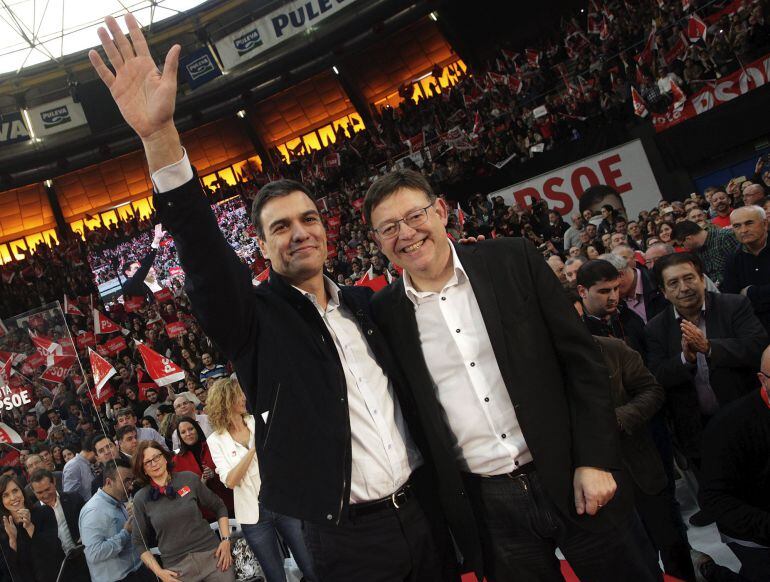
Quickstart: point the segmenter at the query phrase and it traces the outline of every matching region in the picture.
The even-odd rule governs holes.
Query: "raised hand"
[[[15,541],[17,537],[18,531],[17,527],[13,520],[14,519],[10,516],[4,516],[2,517],[4,529],[8,538]]]
[[[166,56],[163,73],[159,71],[150,54],[148,46],[135,17],[128,12],[125,17],[131,41],[124,35],[115,19],[109,16],[104,19],[109,32],[102,27],[98,28],[98,35],[115,73],[108,68],[97,51],[89,50],[89,58],[99,76],[109,89],[125,120],[143,140],[151,139],[155,134],[173,124],[173,117],[177,87],[176,78],[181,47],[174,44]]]

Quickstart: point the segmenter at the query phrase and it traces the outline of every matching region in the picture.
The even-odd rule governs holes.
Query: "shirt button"
[[[371,336],[373,334],[373,330],[372,329],[368,329],[366,334]]]
[[[507,436],[504,432],[501,436],[503,439],[507,438]]]
[[[341,403],[345,403],[345,398],[343,397],[341,397],[340,400]]]
[[[456,329],[456,333],[460,333],[462,331],[459,329],[460,328]]]
[[[520,461],[515,460],[517,461],[514,461],[515,466],[517,466],[518,467],[520,463],[518,462]]]
[[[331,520],[333,519],[333,515],[331,514],[327,514],[326,518],[327,520]]]
[[[485,402],[489,402],[490,401],[489,397],[485,397],[484,400]]]
[[[446,301],[446,297],[442,296],[441,299],[442,301]]]
[[[475,362],[471,362],[470,365],[470,367],[475,367]]]

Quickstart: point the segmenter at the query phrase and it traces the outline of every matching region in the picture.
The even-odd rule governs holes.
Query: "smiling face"
[[[15,516],[19,510],[25,508],[23,491],[19,487],[14,481],[10,481],[2,493],[2,499],[3,507],[13,515]]]
[[[188,446],[193,446],[198,440],[198,435],[196,430],[194,426],[189,422],[183,422],[185,421],[179,423],[178,428],[180,437],[183,442]]]
[[[57,494],[55,482],[46,477],[37,482],[33,482],[31,486],[36,498],[41,502],[47,505],[55,505]]]
[[[427,219],[421,224],[411,227],[404,221],[400,221],[397,235],[391,238],[385,238],[378,232],[376,237],[382,251],[390,261],[404,268],[413,278],[431,279],[442,273],[451,257],[451,251],[446,234],[447,214],[447,206],[443,199],[437,198],[432,205],[426,192],[411,188],[401,188],[384,199],[371,210],[372,227],[379,231],[383,230],[385,226],[401,219],[417,217],[427,206]]]
[[[295,191],[287,195],[277,197],[266,202],[261,211],[260,217],[264,236],[258,240],[263,256],[271,261],[272,268],[290,281],[304,281],[320,274],[327,256],[327,247],[326,234],[316,204],[302,191]]]
[[[705,283],[703,276],[699,274],[692,263],[683,263],[669,266],[663,269],[661,276],[663,280],[663,288],[665,296],[680,313],[689,312],[702,306],[705,298]]]

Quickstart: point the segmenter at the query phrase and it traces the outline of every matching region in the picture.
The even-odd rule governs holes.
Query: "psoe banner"
[[[0,146],[29,140],[30,136],[27,128],[24,122],[21,112],[12,112],[4,114],[0,114]]]
[[[215,42],[216,47],[224,67],[230,69],[298,34],[306,31],[328,17],[357,0],[294,0],[233,33]]]
[[[702,89],[690,97],[680,109],[676,109],[672,104],[664,114],[653,114],[653,121],[656,131],[660,132],[670,128],[688,119],[695,117],[757,88],[770,81],[770,54],[765,56],[718,80],[709,83]]]
[[[550,209],[555,210],[568,219],[574,213],[580,211],[580,199],[588,187],[602,184],[612,186],[621,197],[609,196],[600,200],[584,201],[584,205],[597,212],[603,204],[610,204],[625,211],[627,218],[636,218],[641,211],[653,207],[661,197],[659,188],[640,140],[635,140],[622,145],[489,194],[489,199],[500,195],[508,205],[517,204],[524,209],[539,199],[547,201]]]
[[[88,124],[82,107],[79,103],[75,103],[71,97],[67,97],[29,109],[30,121],[36,137],[45,137]]]

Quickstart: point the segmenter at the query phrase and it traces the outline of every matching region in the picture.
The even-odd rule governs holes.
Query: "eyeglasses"
[[[397,236],[400,231],[401,221],[411,228],[415,228],[425,223],[428,219],[427,210],[433,206],[433,203],[425,207],[414,210],[401,219],[386,223],[378,228],[372,230],[384,239],[389,239]]]
[[[159,464],[161,459],[165,458],[163,454],[159,454],[143,462],[143,466],[148,467],[152,465],[154,465]]]

